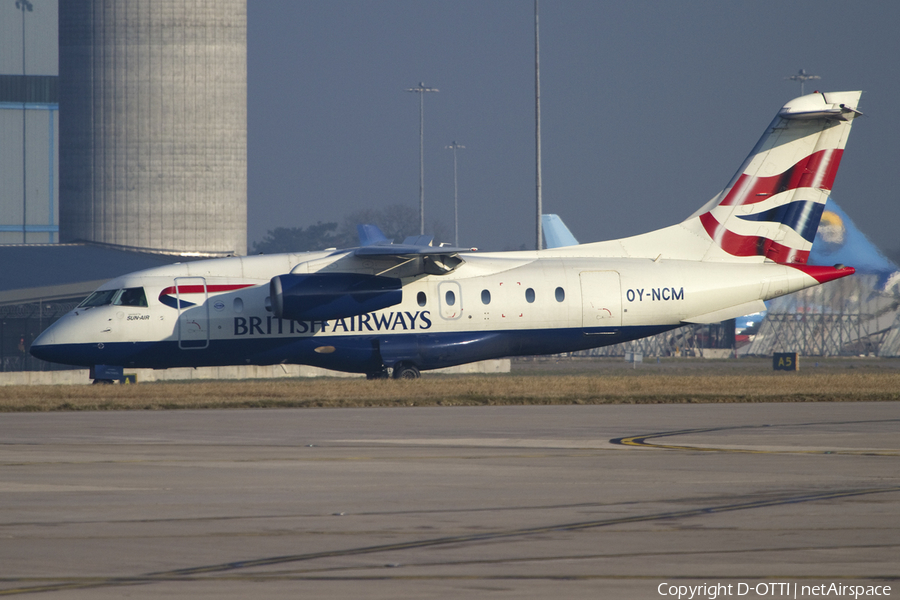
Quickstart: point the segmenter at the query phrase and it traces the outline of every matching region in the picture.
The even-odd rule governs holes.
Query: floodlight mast
[[[406,89],[407,92],[411,92],[418,93],[420,98],[420,195],[419,199],[420,235],[424,235],[425,231],[424,208],[424,94],[431,92],[438,92],[438,88],[431,88],[425,87],[424,83],[420,82],[418,87]]]
[[[459,248],[458,227],[458,197],[457,174],[457,149],[465,149],[465,146],[459,144],[455,140],[449,145],[444,148],[453,150],[454,180],[454,245]]]
[[[799,81],[801,86],[801,96],[805,95],[805,91],[804,86],[805,82],[809,80],[818,80],[822,78],[817,75],[812,75],[807,73],[806,70],[801,68],[797,74],[789,77],[785,77],[786,80]]]
[[[22,156],[23,182],[23,203],[22,228],[23,244],[27,243],[27,211],[28,207],[27,196],[27,148],[26,143],[27,137],[26,130],[27,120],[26,115],[25,96],[23,96],[22,125],[22,146],[23,152]],[[22,71],[23,79],[27,75],[26,66],[26,37],[25,14],[33,11],[33,4],[28,0],[16,0],[15,5],[17,9],[22,11]],[[51,223],[53,218],[53,213],[51,209],[50,215]]]
[[[536,249],[540,251],[543,247],[542,226],[542,185],[541,162],[541,132],[540,109],[540,81],[539,58],[539,22],[538,18],[539,10],[538,0],[535,0],[534,6],[535,20],[535,118],[536,132],[535,137],[536,161]]]

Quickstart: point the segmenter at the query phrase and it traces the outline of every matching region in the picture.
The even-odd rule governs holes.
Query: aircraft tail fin
[[[388,239],[384,234],[379,227],[373,224],[357,224],[357,231],[361,246],[378,245],[391,244],[392,240]]]
[[[687,219],[679,224],[633,237],[578,246],[578,252],[594,256],[621,256],[731,262],[806,264],[816,231],[839,166],[853,120],[861,114],[856,108],[862,92],[815,93],[794,99],[783,106],[724,190]]]
[[[731,260],[737,257],[745,257],[752,262],[768,260],[785,264],[806,264],[826,201],[834,182],[853,119],[861,114],[856,108],[862,92],[815,93],[797,98],[784,105],[727,187],[687,221],[695,219],[712,242],[704,260]]]
[[[578,245],[578,241],[557,214],[542,214],[542,230],[546,248],[554,248],[572,246]]]

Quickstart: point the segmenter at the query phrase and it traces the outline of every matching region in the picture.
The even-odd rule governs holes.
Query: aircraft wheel
[[[94,379],[92,383],[95,385],[101,384],[102,385],[111,385],[115,383],[115,381],[111,379]]]
[[[413,364],[402,364],[394,367],[393,376],[396,379],[417,379],[421,376],[419,371]]]

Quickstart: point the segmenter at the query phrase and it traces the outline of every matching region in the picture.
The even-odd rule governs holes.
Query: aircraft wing
[[[446,246],[427,246],[403,244],[387,244],[389,245],[365,246],[352,250],[353,254],[357,256],[397,256],[453,254],[470,251],[472,249]]]
[[[358,225],[358,231],[362,245],[350,252],[352,256],[378,261],[384,261],[385,269],[378,274],[389,274],[394,277],[408,277],[423,274],[443,274],[451,272],[464,262],[457,254],[472,249],[447,246],[432,246],[433,236],[415,236],[406,238],[402,244],[395,244],[384,235],[376,225]]]
[[[440,275],[450,273],[465,261],[458,254],[469,249],[431,245],[432,236],[416,236],[408,238],[401,244],[394,244],[376,225],[358,225],[358,232],[362,246],[353,249],[336,251],[324,258],[319,258],[296,265],[288,273],[274,277],[270,282],[270,300],[273,312],[277,317],[303,321],[337,319],[382,309],[399,304],[402,299],[402,279],[428,274]]]

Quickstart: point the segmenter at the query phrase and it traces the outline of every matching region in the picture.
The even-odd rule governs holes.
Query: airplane
[[[766,309],[763,301],[854,274],[853,267],[807,265],[816,230],[839,166],[862,92],[811,93],[785,103],[726,187],[685,221],[655,231],[617,240],[563,246],[536,251],[484,252],[439,245],[422,235],[396,245],[373,226],[359,226],[361,247],[314,252],[218,258],[148,269],[110,280],[41,334],[29,349],[36,358],[54,362],[103,369],[295,364],[366,374],[368,378],[415,379],[423,371],[500,357],[563,353],[614,344],[656,334],[691,323],[715,323]]]

